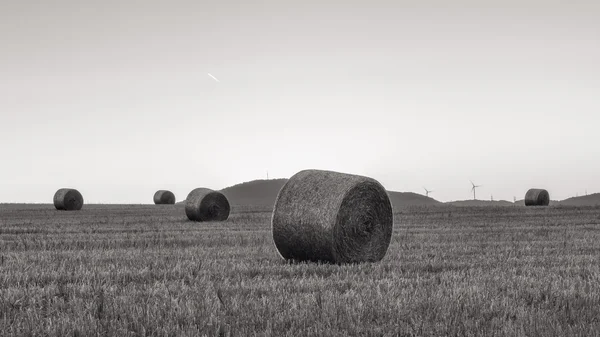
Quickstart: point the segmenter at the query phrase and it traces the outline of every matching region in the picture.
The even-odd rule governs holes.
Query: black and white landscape
[[[317,2],[263,1],[92,1],[57,0],[53,1],[2,1],[0,12],[0,336],[595,336],[600,334],[600,178],[600,94],[600,2],[462,0]]]

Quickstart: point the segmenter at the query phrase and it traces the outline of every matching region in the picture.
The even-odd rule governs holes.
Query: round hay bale
[[[548,191],[544,189],[529,189],[525,196],[525,206],[548,206],[550,201],[550,197]]]
[[[176,200],[175,196],[171,191],[165,190],[158,190],[154,195],[153,201],[154,200],[155,205],[164,204],[175,204]]]
[[[272,216],[272,232],[275,245],[283,258],[293,260],[337,263],[378,262],[385,256],[390,243],[393,227],[393,219],[392,206],[387,192],[379,182],[371,178],[328,171],[314,170],[303,170],[292,176],[281,189],[277,197]]]
[[[196,221],[222,221],[227,220],[230,212],[230,205],[226,197],[220,192],[205,188],[197,188],[190,192],[187,197],[185,207],[185,213],[189,220]]]
[[[190,199],[194,194],[201,193],[206,190],[210,190],[211,189],[201,188],[195,188],[197,189],[193,189],[188,195],[187,194],[186,201]]]
[[[83,197],[80,192],[75,189],[68,188],[64,188],[58,190],[55,194],[53,199],[54,205],[57,210],[67,210],[65,211],[81,210],[84,203]]]

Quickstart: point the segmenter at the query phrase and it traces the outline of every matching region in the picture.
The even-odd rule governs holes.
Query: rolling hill
[[[238,184],[220,190],[228,199],[232,206],[258,206],[265,209],[271,209],[274,205],[277,195],[279,191],[287,181],[284,177],[283,179],[255,180]],[[416,206],[441,206],[445,205],[450,206],[466,207],[471,206],[524,206],[524,200],[518,200],[514,203],[509,201],[503,200],[492,201],[488,200],[472,200],[452,201],[443,203],[432,198],[417,193],[405,192],[387,191],[394,209]],[[591,195],[570,198],[562,201],[551,200],[549,205],[582,206],[591,206],[600,205],[600,193],[590,194]],[[185,200],[178,203],[183,204]]]
[[[221,191],[227,198],[232,205],[257,206],[273,207],[275,203],[276,198],[279,191],[287,181],[287,179],[273,179],[269,180],[255,180],[238,184],[222,189]]]
[[[387,191],[394,209],[401,207],[414,206],[444,205],[444,204],[434,199],[420,194],[409,192],[403,192]]]
[[[487,200],[464,200],[460,201],[455,201],[447,202],[444,204],[449,205],[461,207],[478,206],[516,206],[516,204],[505,200],[499,200],[495,201]]]
[[[273,207],[279,191],[287,181],[287,179],[274,179],[270,180],[255,180],[238,184],[220,190],[228,199],[232,205],[243,206],[252,206]],[[394,209],[404,207],[413,206],[442,205],[442,203],[434,199],[418,194],[410,192],[403,192],[387,191]]]
[[[515,205],[520,206],[525,206],[525,202],[524,199],[522,199],[514,202]],[[549,206],[553,206],[558,205],[562,202],[560,201],[554,200],[550,200],[549,205]]]
[[[582,196],[569,198],[561,201],[557,204],[564,206],[593,206],[600,205],[600,193],[595,193],[588,195]]]

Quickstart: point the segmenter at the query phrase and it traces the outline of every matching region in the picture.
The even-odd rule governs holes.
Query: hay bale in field
[[[385,256],[390,243],[393,227],[392,205],[384,187],[374,179],[366,177],[321,170],[303,170],[291,177],[278,194],[272,216],[272,232],[275,245],[283,258],[302,261],[319,261],[335,263],[378,262]]]
[[[171,191],[165,190],[158,190],[154,195],[153,199],[155,204],[159,205],[160,204],[175,204],[176,200],[175,196]]]
[[[205,188],[197,188],[190,192],[187,197],[185,207],[185,212],[189,220],[196,221],[222,221],[227,220],[230,212],[230,205],[226,197],[220,192]]]
[[[190,199],[194,194],[201,193],[206,190],[210,190],[209,189],[203,188],[196,188],[189,193],[186,198],[186,201]]]
[[[548,191],[544,189],[529,189],[526,194],[525,199],[525,205],[528,206],[548,206],[550,201],[550,197]]]
[[[69,211],[76,210],[81,210],[84,203],[83,197],[80,192],[74,189],[68,188],[63,188],[58,190],[55,194],[53,199],[54,205],[57,210],[65,210]]]

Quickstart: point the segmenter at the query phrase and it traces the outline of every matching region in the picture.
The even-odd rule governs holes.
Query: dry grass
[[[0,335],[86,336],[90,335],[151,336],[316,336],[418,336],[502,335],[507,336],[590,336],[600,334],[600,208],[533,208],[517,207],[495,208],[419,208],[395,213],[396,225],[386,257],[379,263],[340,265],[284,262],[274,248],[270,225],[271,212],[234,212],[227,222],[190,223],[183,214],[182,207],[158,208],[151,206],[88,206],[80,212],[57,212],[50,206],[0,206]]]

